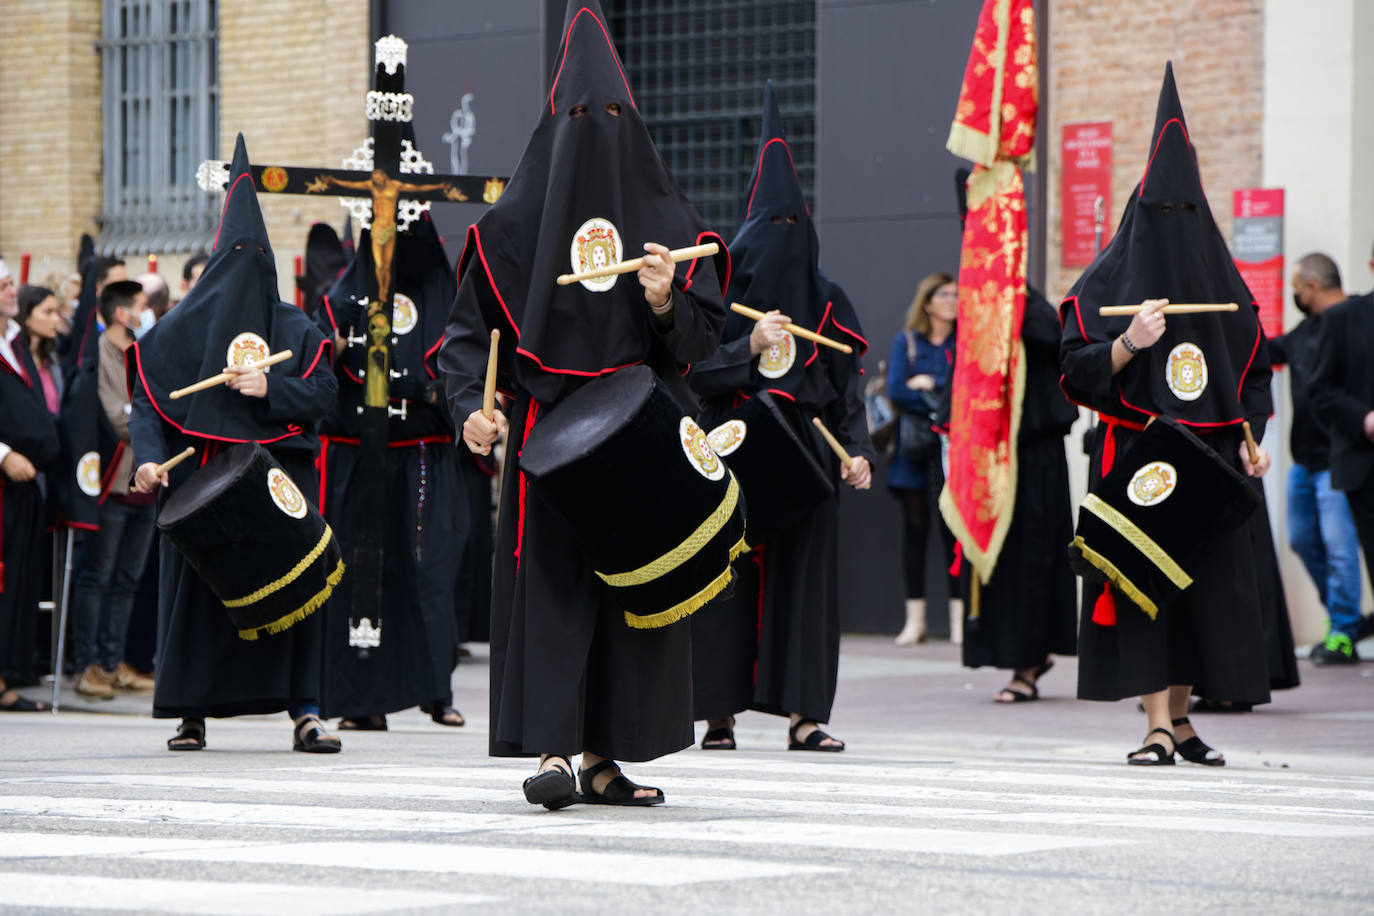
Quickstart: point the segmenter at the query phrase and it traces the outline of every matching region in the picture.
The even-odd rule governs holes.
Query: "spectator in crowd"
[[[1369,342],[1374,339],[1374,293],[1361,294],[1329,307],[1321,315],[1309,390],[1315,413],[1330,439],[1330,487],[1344,491],[1367,566],[1374,558],[1374,375],[1374,360],[1370,359]],[[1360,632],[1337,632],[1337,617],[1333,613],[1331,633],[1314,652],[1314,660],[1324,664],[1356,665],[1360,659],[1354,643]],[[1355,626],[1362,622],[1357,620],[1343,622]]]
[[[125,641],[133,598],[147,558],[155,526],[155,494],[130,491],[129,482],[135,467],[128,426],[130,405],[123,352],[155,322],[139,282],[123,281],[107,283],[99,297],[99,312],[105,328],[99,340],[98,391],[103,415],[118,442],[111,456],[102,456],[102,465],[113,462],[113,472],[102,475],[106,490],[100,505],[99,528],[86,535],[84,557],[76,587],[71,620],[77,694],[94,698],[110,698],[116,689],[141,692],[152,691],[154,680],[136,672],[124,659]]]
[[[1295,304],[1307,317],[1288,333],[1269,340],[1272,362],[1288,365],[1293,408],[1290,446],[1293,460],[1288,477],[1288,540],[1312,578],[1329,618],[1328,636],[1312,650],[1311,659],[1318,665],[1345,661],[1344,647],[1358,640],[1360,627],[1360,578],[1358,540],[1354,520],[1345,494],[1331,487],[1331,440],[1316,417],[1310,385],[1318,348],[1321,316],[1328,309],[1346,299],[1337,265],[1324,253],[1310,253],[1299,260],[1291,280]]]
[[[190,257],[183,266],[182,275],[181,293],[183,298],[194,288],[202,273],[210,256],[203,252],[197,252]]]
[[[55,350],[62,321],[57,297],[51,289],[41,286],[25,285],[18,292],[19,323],[36,367],[45,405],[52,414],[57,415],[61,402],[63,380]]]
[[[144,273],[135,278],[142,288],[143,293],[146,298],[146,305],[159,320],[171,306],[170,299],[170,290],[165,280],[158,273]]]
[[[888,363],[888,395],[901,417],[888,476],[888,488],[903,507],[903,565],[906,594],[906,624],[896,639],[897,645],[910,646],[924,640],[926,624],[926,564],[928,539],[933,536],[940,539],[944,566],[952,565],[953,540],[935,508],[944,480],[939,439],[930,427],[950,378],[955,349],[955,324],[958,306],[958,286],[949,273],[937,272],[922,278],[907,313],[903,330],[894,338]],[[963,610],[961,601],[950,601],[951,641],[961,643]]]

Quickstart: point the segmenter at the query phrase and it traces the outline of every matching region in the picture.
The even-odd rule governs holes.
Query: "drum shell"
[[[1109,473],[1094,487],[1080,512],[1074,545],[1086,559],[1135,600],[1153,616],[1186,589],[1214,546],[1237,530],[1258,507],[1258,498],[1242,474],[1191,431],[1169,418],[1158,418],[1123,453],[1117,456]],[[1138,487],[1131,496],[1142,474],[1165,465],[1173,478],[1168,497],[1142,503]],[[1169,573],[1167,564],[1151,558],[1162,555],[1189,578],[1181,581]]]
[[[253,442],[224,449],[183,483],[165,502],[158,515],[158,526],[220,600],[244,640],[282,631],[321,606],[343,574],[342,552],[332,531],[298,486],[278,489],[299,497],[304,506],[289,503],[298,518],[275,502],[269,484],[285,472],[265,449]]]
[[[732,411],[712,420],[703,415],[703,425],[709,423],[708,439],[716,446],[716,431],[724,428],[730,420],[744,423],[745,436],[733,450],[716,448],[740,482],[748,505],[748,540],[751,547],[756,547],[810,515],[820,506],[835,495],[834,485],[806,442],[785,415],[790,412],[800,416],[800,410],[789,402],[778,402],[768,392],[763,391],[747,399]]]
[[[631,626],[662,626],[689,614],[728,583],[730,560],[744,548],[744,506],[740,488],[726,466],[705,444],[704,433],[684,413],[650,369],[639,365],[587,383],[538,419],[520,451],[521,470],[530,478],[530,494],[552,506],[579,536],[579,545],[600,577],[611,587]],[[691,458],[691,430],[697,430],[698,461]]]

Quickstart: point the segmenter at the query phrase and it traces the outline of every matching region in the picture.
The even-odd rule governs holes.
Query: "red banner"
[[[1063,126],[1061,145],[1061,264],[1065,267],[1083,267],[1091,263],[1099,249],[1095,216],[1096,200],[1101,197],[1105,233],[1105,221],[1111,210],[1112,153],[1113,149],[1112,121],[1067,124]]]
[[[1284,189],[1237,189],[1233,196],[1233,254],[1237,268],[1258,305],[1260,322],[1266,336],[1273,337],[1283,333],[1283,314],[1286,291],[1283,240]]]

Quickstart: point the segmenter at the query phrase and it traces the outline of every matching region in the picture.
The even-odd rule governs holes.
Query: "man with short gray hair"
[[[146,304],[160,321],[170,306],[170,291],[167,283],[159,274],[150,272],[139,275],[135,279],[141,286],[146,299]]]

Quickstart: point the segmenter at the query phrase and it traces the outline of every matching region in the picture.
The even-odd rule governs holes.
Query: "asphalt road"
[[[518,788],[532,764],[486,757],[485,666],[480,657],[455,674],[456,697],[469,726],[445,730],[413,710],[393,715],[387,733],[347,733],[339,756],[293,754],[286,716],[211,721],[206,752],[172,754],[163,749],[173,723],[146,718],[147,698],[127,698],[58,715],[0,715],[0,912],[350,913],[377,912],[595,912],[1095,913],[1118,910],[1352,914],[1374,911],[1374,662],[1350,670],[1303,667],[1304,685],[1251,714],[1194,717],[1203,736],[1228,754],[1229,766],[1140,769],[1123,764],[1145,730],[1133,703],[1091,704],[1072,701],[1073,661],[1063,659],[1043,682],[1044,701],[1005,708],[989,702],[1004,675],[958,668],[955,651],[943,643],[900,651],[884,639],[846,639],[833,732],[851,745],[843,755],[787,752],[783,721],[752,713],[740,718],[738,752],[689,751],[626,769],[631,778],[664,788],[668,804],[647,811],[580,805],[553,814],[526,806]]]

